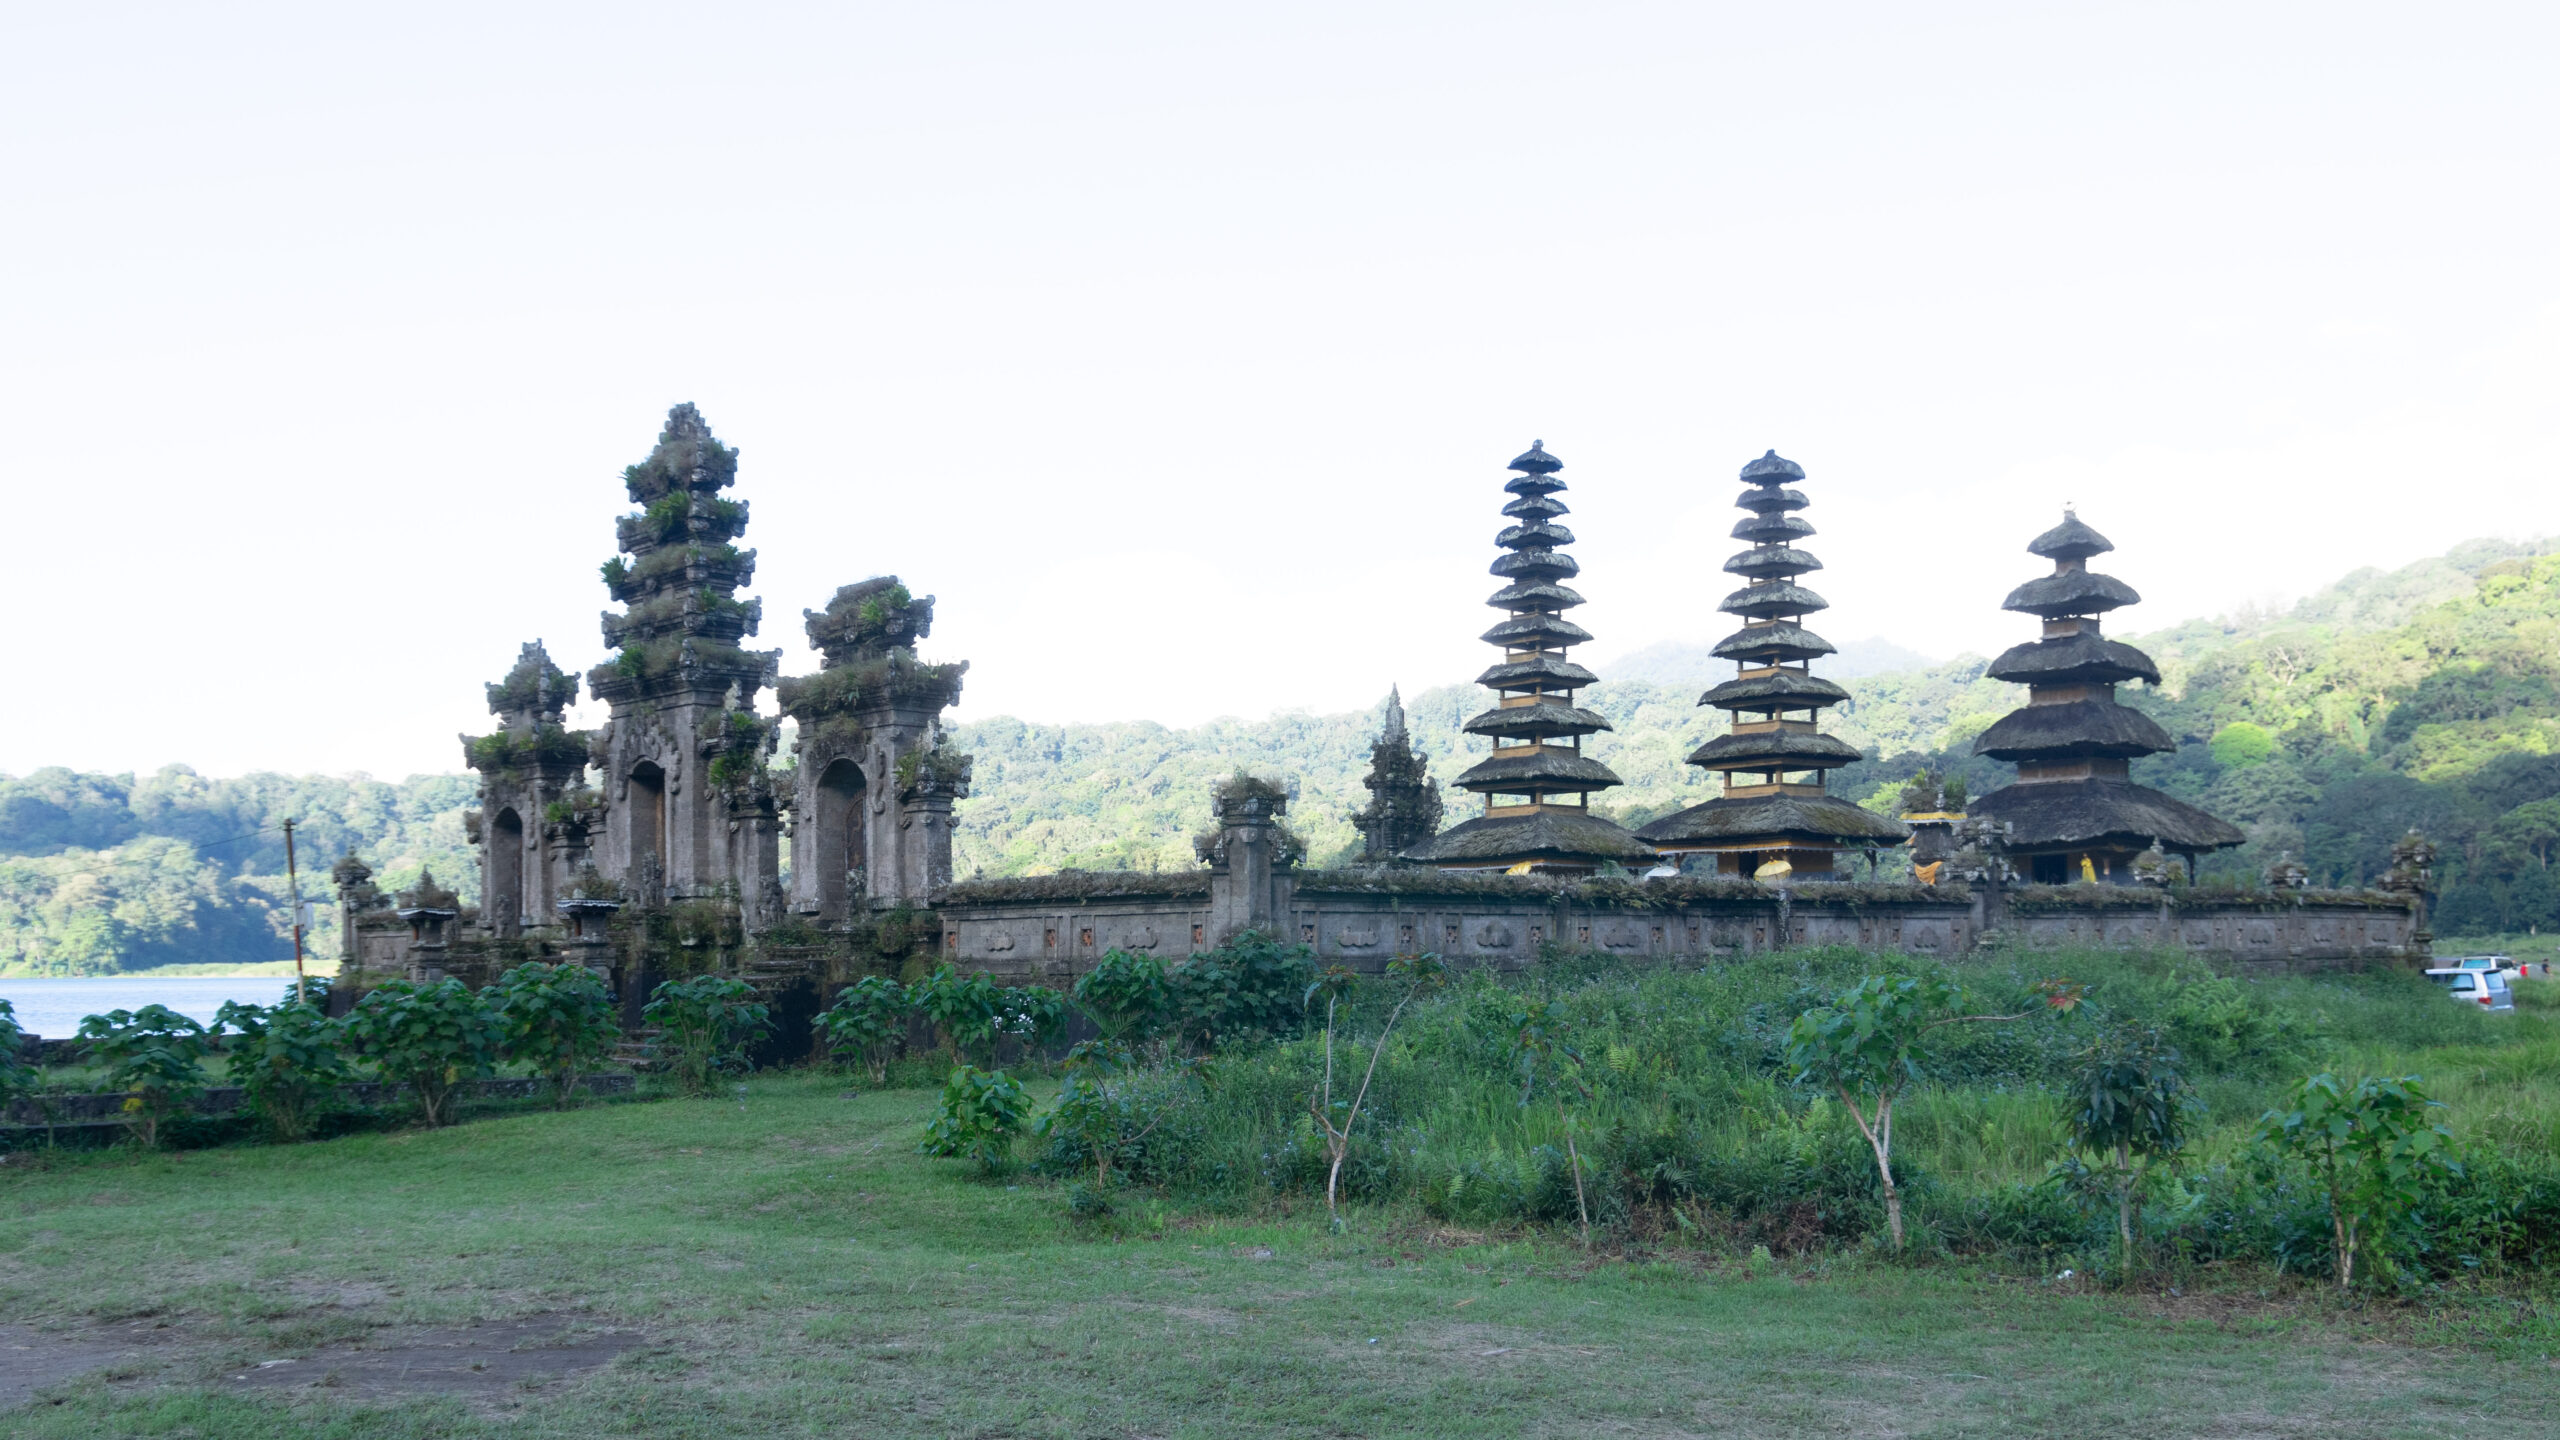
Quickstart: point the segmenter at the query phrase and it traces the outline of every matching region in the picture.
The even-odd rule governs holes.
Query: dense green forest
[[[2125,693],[2183,742],[2177,753],[2138,762],[2136,777],[2240,823],[2252,842],[2211,862],[2208,872],[2250,876],[2283,851],[2302,859],[2320,882],[2355,883],[2382,871],[2391,842],[2415,824],[2441,845],[2439,933],[2520,932],[2560,920],[2560,648],[2560,546],[2479,541],[2396,572],[2361,571],[2286,610],[2198,621],[2134,639],[2162,664],[2164,685]],[[460,823],[472,776],[419,776],[399,783],[265,774],[217,781],[176,766],[144,779],[49,769],[0,781],[0,973],[102,973],[184,963],[234,964],[288,957],[282,817],[301,820],[306,896],[325,899],[327,863],[353,847],[396,887],[428,866],[472,900],[477,878]],[[1040,726],[1000,717],[954,728],[953,741],[977,757],[973,796],[958,807],[958,872],[1188,867],[1211,783],[1241,767],[1283,780],[1296,791],[1291,818],[1321,862],[1357,849],[1350,821],[1382,710],[1330,715],[1292,713],[1178,730],[1145,722]],[[1833,776],[1838,791],[1879,808],[1918,766],[1965,773],[1976,793],[2009,780],[2008,766],[1966,755],[1971,739],[2024,696],[1970,657],[1848,680],[1856,701],[1833,715],[1830,727],[1871,757]],[[1585,696],[1618,727],[1593,747],[1628,782],[1603,808],[1633,824],[1710,796],[1712,784],[1681,761],[1722,719],[1694,703],[1714,675],[1702,648],[1654,647],[1634,678],[1603,682]],[[1454,775],[1480,747],[1458,729],[1484,702],[1474,686],[1448,684],[1409,700],[1410,723],[1438,775]],[[334,947],[334,921],[323,908],[317,945]],[[1453,817],[1474,802],[1451,791]]]

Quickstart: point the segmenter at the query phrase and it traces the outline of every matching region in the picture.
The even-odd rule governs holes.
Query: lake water
[[[176,977],[125,976],[85,978],[0,978],[0,998],[12,1004],[17,1022],[24,1032],[54,1039],[74,1037],[84,1016],[133,1009],[157,1003],[209,1025],[224,1002],[236,1001],[274,1005],[292,984],[292,976],[226,977]]]

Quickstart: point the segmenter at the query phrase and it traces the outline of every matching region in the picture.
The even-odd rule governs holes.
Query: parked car
[[[2475,1004],[2492,1011],[2511,1011],[2514,1007],[2512,992],[2507,975],[2501,970],[2493,968],[2466,968],[2458,965],[2425,971],[2428,978],[2446,989],[2452,998],[2460,1002]]]
[[[2505,971],[2510,978],[2538,976],[2548,978],[2551,972],[2550,962],[2520,962],[2507,955],[2474,955],[2454,958],[2447,962],[2446,968],[2455,968]]]

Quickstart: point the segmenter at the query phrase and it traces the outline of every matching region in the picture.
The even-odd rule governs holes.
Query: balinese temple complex
[[[1849,699],[1842,686],[1811,674],[1811,662],[1835,648],[1803,625],[1805,616],[1828,607],[1821,596],[1796,582],[1821,563],[1794,543],[1815,531],[1797,514],[1809,501],[1790,483],[1804,479],[1802,467],[1770,451],[1740,471],[1746,487],[1736,504],[1747,513],[1731,535],[1752,545],[1723,566],[1747,582],[1721,602],[1720,611],[1742,617],[1743,627],[1717,644],[1711,653],[1737,663],[1737,676],[1702,695],[1699,704],[1731,712],[1730,730],[1693,751],[1687,762],[1721,775],[1722,795],[1646,825],[1637,835],[1666,857],[1711,856],[1716,874],[1829,879],[1840,851],[1899,845],[1910,833],[1901,823],[1825,793],[1826,772],[1859,761],[1859,750],[1819,730],[1821,710]]]
[[[1987,673],[2029,687],[2029,701],[1981,736],[1976,752],[2017,764],[2016,782],[1964,806],[1954,785],[1926,776],[1903,796],[1920,838],[1917,885],[1828,885],[1912,829],[1827,792],[1828,774],[1861,758],[1820,721],[1848,692],[1812,669],[1833,647],[1805,625],[1826,603],[1810,588],[1802,468],[1770,452],[1743,468],[1734,589],[1718,607],[1740,623],[1712,652],[1738,668],[1699,700],[1731,718],[1687,760],[1722,781],[1719,795],[1630,831],[1592,809],[1622,778],[1585,747],[1612,724],[1578,699],[1599,677],[1569,657],[1594,637],[1566,616],[1580,604],[1558,460],[1538,443],[1512,461],[1497,548],[1488,707],[1461,726],[1491,750],[1454,780],[1483,806],[1444,830],[1441,793],[1394,697],[1373,750],[1356,864],[1309,868],[1281,825],[1288,787],[1254,776],[1214,793],[1200,869],[953,878],[951,828],[974,764],[943,739],[967,666],[922,658],[935,603],[886,573],[845,585],[802,619],[816,669],[781,679],[778,651],[747,649],[761,622],[744,502],[730,497],[740,456],[683,404],[624,482],[601,664],[582,679],[608,713],[593,731],[568,728],[580,683],[535,642],[486,693],[495,728],[464,743],[481,785],[464,827],[482,853],[476,905],[424,878],[394,897],[353,854],[336,866],[345,947],[333,1007],[392,977],[484,984],[528,958],[580,963],[606,977],[632,1027],[671,975],[740,974],[779,1008],[774,1033],[805,1038],[824,998],[862,974],[939,963],[1064,986],[1115,950],[1173,959],[1256,931],[1373,974],[1401,954],[1520,966],[1560,946],[1619,956],[1706,960],[1800,944],[1845,944],[1955,957],[2006,931],[2020,944],[2086,943],[2092,907],[2003,894],[2008,869],[2036,882],[2165,883],[2171,863],[2243,841],[2235,827],[2130,780],[2131,760],[2174,748],[2156,723],[2115,699],[2117,684],[2159,679],[2151,659],[2100,634],[2101,616],[2138,598],[2085,563],[2111,545],[2072,515],[2029,547],[2055,569],[2011,594],[2006,608],[2039,617],[2042,637],[2004,653]],[[2107,908],[2106,940],[2301,964],[2425,957],[2425,843],[2412,835],[2390,892],[2304,900],[2283,910],[2198,895]],[[1674,883],[1671,869],[1731,877],[1731,885]],[[791,764],[776,764],[787,718]]]
[[[1491,573],[1509,582],[1486,602],[1507,617],[1480,637],[1501,650],[1504,658],[1477,678],[1496,695],[1496,706],[1464,723],[1464,732],[1492,739],[1492,755],[1461,774],[1454,784],[1485,797],[1483,814],[1404,852],[1405,858],[1445,869],[1589,873],[1607,864],[1651,865],[1654,849],[1615,823],[1590,812],[1589,796],[1623,783],[1610,768],[1582,752],[1583,737],[1612,728],[1603,716],[1574,704],[1578,689],[1596,682],[1596,674],[1566,658],[1569,648],[1594,637],[1562,615],[1584,598],[1561,582],[1579,573],[1578,562],[1561,550],[1575,538],[1557,519],[1569,511],[1552,497],[1567,487],[1555,475],[1563,466],[1538,442],[1509,464],[1515,475],[1504,486],[1514,497],[1500,512],[1516,521],[1498,534]]]
[[[2003,608],[2040,617],[2042,637],[2004,652],[1986,671],[1991,678],[2029,686],[2029,703],[1992,725],[1975,743],[1975,753],[2017,764],[2017,782],[1979,798],[1972,813],[2003,825],[2010,863],[2033,883],[2131,882],[2137,857],[2150,849],[2185,858],[2191,875],[2196,855],[2245,841],[2238,828],[2167,795],[2130,782],[2131,759],[2176,748],[2153,719],[2117,701],[2114,688],[2127,681],[2160,682],[2157,667],[2143,651],[2101,637],[2101,615],[2140,601],[2136,591],[2118,579],[2086,569],[2088,559],[2115,547],[2067,508],[2062,523],[2031,541],[2028,552],[2055,562],[2053,572],[2011,591]]]

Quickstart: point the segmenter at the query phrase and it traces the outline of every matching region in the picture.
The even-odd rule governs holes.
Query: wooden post
[[[292,907],[292,930],[297,980],[296,987],[296,1004],[308,1004],[307,982],[305,976],[303,941],[303,909],[299,893],[294,840],[295,819],[287,818],[283,822],[288,858],[289,887]]]

